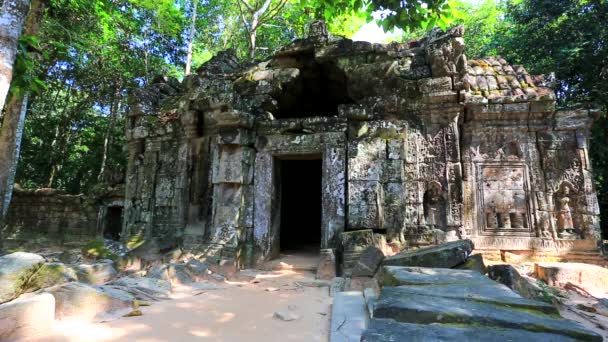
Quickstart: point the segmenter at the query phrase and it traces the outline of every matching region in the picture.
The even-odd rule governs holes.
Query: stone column
[[[218,154],[213,166],[213,208],[211,234],[211,250],[226,258],[234,258],[238,265],[245,266],[251,263],[253,247],[253,166],[255,158],[255,150],[251,147],[252,141],[253,116],[246,113],[234,111],[213,113],[209,114],[216,120],[219,133],[217,138]]]

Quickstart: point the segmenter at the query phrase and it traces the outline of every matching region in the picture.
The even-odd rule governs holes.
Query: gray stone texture
[[[440,268],[450,268],[466,262],[473,249],[473,243],[469,240],[459,240],[432,247],[423,248],[415,250],[407,250],[398,254],[386,258],[383,262],[384,265],[405,266],[435,267]]]
[[[363,251],[353,268],[350,275],[354,277],[362,276],[366,276],[373,277],[381,263],[384,258],[383,252],[378,248],[374,246],[370,246]]]
[[[601,341],[602,337],[594,332],[587,330],[576,322],[563,319],[552,305],[541,302],[523,298],[502,284],[498,284],[476,271],[468,270],[385,266],[383,270],[383,286],[379,297],[374,306],[373,320],[368,331],[364,334],[363,341],[390,341],[390,337],[398,333],[422,340],[436,340],[457,338],[467,332],[477,332],[466,340],[495,340],[500,337],[504,340],[531,339]]]
[[[545,86],[543,77],[530,75],[523,67],[509,65],[503,58],[466,59],[463,26],[444,31],[434,30],[423,39],[402,44],[371,44],[328,35],[324,29],[315,30],[311,36],[284,47],[268,60],[251,65],[239,63],[233,51],[222,51],[181,83],[168,77],[159,77],[144,89],[137,89],[131,98],[126,130],[129,154],[126,182],[124,238],[140,234],[163,242],[162,249],[181,244],[213,256],[235,260],[236,266],[245,267],[276,257],[280,251],[281,178],[274,161],[284,158],[322,160],[322,191],[321,248],[342,251],[346,271],[371,242],[352,247],[350,231],[369,231],[384,237],[392,249],[431,245],[470,238],[478,249],[494,249],[584,252],[597,252],[599,226],[596,194],[589,168],[587,139],[594,112],[590,110],[555,111],[555,92]],[[439,263],[425,262],[425,266],[453,267],[466,260],[451,255]]]

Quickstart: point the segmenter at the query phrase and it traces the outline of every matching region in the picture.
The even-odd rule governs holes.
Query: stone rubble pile
[[[431,247],[407,250],[385,258],[376,246],[363,251],[349,270],[351,278],[346,278],[348,292],[338,292],[335,296],[332,318],[331,342],[354,341],[376,342],[409,340],[422,341],[466,340],[471,341],[603,341],[603,335],[575,321],[560,317],[562,310],[547,298],[546,287],[513,265],[493,265],[486,267],[480,254],[471,255],[474,247],[470,240],[460,240]],[[535,268],[536,277],[549,284],[574,284],[582,290],[586,283],[588,288],[608,290],[602,283],[608,279],[606,270],[600,266],[551,263],[536,263]],[[361,279],[363,274],[377,282],[377,288],[372,288],[373,281],[367,282],[357,290],[353,284]],[[586,308],[587,312],[604,312],[600,302],[594,306]],[[593,269],[595,279],[590,280]],[[353,328],[347,332],[345,326]]]
[[[126,264],[120,260],[116,263],[110,260],[96,260],[91,263],[68,264],[60,262],[54,257],[45,258],[34,253],[17,252],[0,256],[0,341],[31,336],[47,331],[55,320],[75,319],[96,322],[102,322],[116,319],[125,316],[129,317],[142,315],[138,305],[148,305],[153,302],[169,299],[174,285],[187,285],[195,291],[219,289],[215,282],[224,280],[233,273],[230,267],[210,264],[193,257],[184,256],[180,252],[166,258],[166,264],[159,261],[154,265],[148,265],[139,270],[118,271],[116,267]],[[253,279],[257,276],[252,270],[239,277]]]

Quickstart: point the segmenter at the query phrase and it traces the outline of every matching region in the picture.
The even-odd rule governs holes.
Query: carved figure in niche
[[[559,233],[559,237],[563,239],[573,239],[577,238],[573,220],[573,215],[571,207],[571,185],[567,183],[563,183],[560,187],[560,190],[557,195],[557,199],[556,204],[558,205],[557,220],[558,229]]]
[[[443,188],[439,182],[433,181],[428,184],[427,189],[424,194],[424,215],[426,224],[431,227],[440,229],[445,231],[446,203],[444,196]]]
[[[553,235],[551,230],[550,227],[550,223],[546,216],[542,216],[540,220],[539,227],[539,237],[546,239],[553,239]]]

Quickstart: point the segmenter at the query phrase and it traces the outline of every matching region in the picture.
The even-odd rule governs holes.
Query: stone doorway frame
[[[322,161],[322,197],[321,244],[320,249],[336,248],[340,233],[344,231],[345,224],[346,168],[346,135],[342,133],[319,133],[315,134],[272,135],[259,137],[256,142],[257,153],[255,162],[254,189],[254,222],[253,235],[257,261],[266,261],[278,256],[280,249],[280,209],[278,211],[276,191],[277,185],[276,162],[281,159],[290,158],[305,158],[309,156],[320,156]]]

